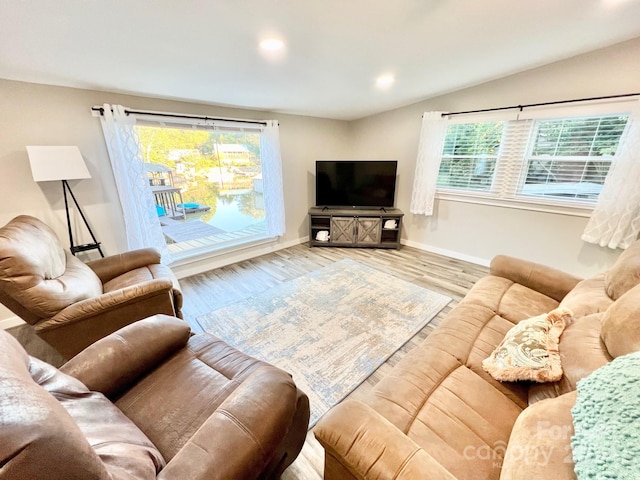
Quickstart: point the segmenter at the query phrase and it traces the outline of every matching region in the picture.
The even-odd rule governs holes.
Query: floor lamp
[[[61,181],[62,183],[71,253],[74,255],[79,252],[97,249],[102,257],[104,257],[100,245],[93,233],[69,185],[68,180],[92,178],[77,146],[26,146],[31,167],[34,182],[55,181]],[[74,242],[70,217],[68,197],[67,193],[70,195],[94,243],[75,245]]]

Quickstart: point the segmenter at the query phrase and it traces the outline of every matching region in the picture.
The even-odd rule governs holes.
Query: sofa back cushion
[[[605,290],[605,274],[602,273],[595,276],[580,281],[563,299],[560,304],[560,308],[569,308],[573,313],[573,317],[576,321],[583,317],[591,314],[604,312],[614,302],[607,294]]]
[[[611,361],[612,359],[600,338],[604,313],[595,313],[576,320],[568,325],[560,338],[559,347],[560,360],[563,368],[563,375],[559,381],[553,383],[537,384],[532,384],[528,393],[529,406],[544,398],[553,398],[575,390],[578,381],[586,377],[599,368]]]
[[[615,301],[628,291],[640,283],[640,239],[632,244],[621,254],[616,262],[610,270],[605,273],[605,286],[607,294]]]
[[[46,477],[51,480],[83,479],[112,480],[154,479],[164,464],[162,456],[146,437],[131,421],[100,393],[90,392],[84,385],[47,364],[29,356],[12,336],[0,330],[0,428],[0,479],[22,480]]]
[[[618,357],[640,350],[640,284],[628,291],[617,300],[605,313],[602,322],[602,339],[612,357]]]
[[[0,466],[0,479],[23,480],[41,478],[45,475],[47,479],[54,480],[92,478],[99,480],[108,479],[108,472],[63,406],[32,380],[29,370],[30,357],[8,333],[0,331]]]
[[[68,306],[79,301],[102,294],[102,284],[96,274],[85,264],[64,250],[55,233],[45,224],[36,218],[28,216],[18,216],[0,229],[0,301],[26,321],[33,324],[44,318],[49,318]]]

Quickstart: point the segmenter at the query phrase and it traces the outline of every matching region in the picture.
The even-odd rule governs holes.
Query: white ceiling
[[[0,78],[117,92],[340,119],[355,119],[512,74],[640,36],[640,0],[251,0],[0,0]],[[286,50],[277,58],[266,58],[257,47],[259,40],[268,35],[277,35],[286,42]],[[376,90],[375,77],[390,72],[397,80],[389,90]]]

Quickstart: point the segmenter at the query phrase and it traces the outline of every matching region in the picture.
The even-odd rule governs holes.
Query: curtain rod
[[[474,110],[443,113],[441,115],[442,117],[477,113],[481,113],[505,110],[514,109],[518,109],[521,111],[525,108],[572,103],[579,102],[600,100],[620,98],[636,96],[640,96],[640,92],[638,93],[632,93],[615,95],[595,97],[576,99],[556,101],[538,103],[500,107]]]
[[[204,116],[190,115],[167,113],[163,113],[147,111],[141,111],[125,109],[125,115],[135,114],[179,118],[191,119],[209,121],[225,121],[229,122],[249,124],[267,126],[267,122],[259,121],[244,120],[240,119],[222,118]],[[102,117],[104,114],[104,107],[92,107],[92,111],[97,111]]]

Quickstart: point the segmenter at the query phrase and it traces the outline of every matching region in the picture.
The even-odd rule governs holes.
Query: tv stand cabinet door
[[[331,222],[331,235],[330,242],[334,244],[352,245],[355,241],[356,235],[356,217],[332,217]]]
[[[356,226],[357,230],[355,243],[359,245],[376,245],[380,243],[381,235],[381,221],[379,217],[368,218],[366,217],[358,217]]]

